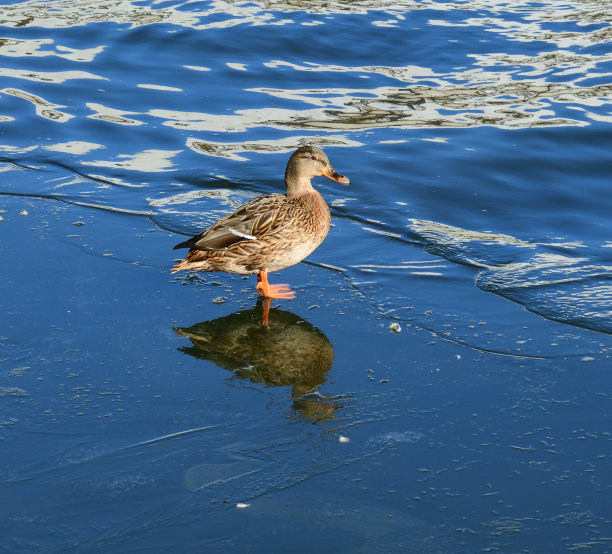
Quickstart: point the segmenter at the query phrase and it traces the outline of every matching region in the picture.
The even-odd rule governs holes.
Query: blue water
[[[482,552],[609,552],[612,548],[609,369],[612,350],[612,247],[609,194],[612,171],[612,53],[609,8],[605,1],[479,2],[154,2],[62,1],[4,3],[0,8],[0,284],[0,550],[8,552]],[[304,262],[272,277],[293,287],[297,300],[275,304],[267,331],[261,328],[254,279],[224,274],[171,275],[175,245],[256,194],[282,191],[284,169],[291,151],[308,142],[323,147],[337,170],[352,179],[349,188],[321,178],[315,183],[331,206],[333,227],[323,245]]]

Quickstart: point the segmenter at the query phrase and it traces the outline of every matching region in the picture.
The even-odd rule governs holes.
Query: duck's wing
[[[280,222],[285,219],[282,214],[290,204],[287,200],[285,195],[279,194],[270,194],[268,195],[260,196],[244,204],[234,212],[220,219],[208,229],[186,241],[176,245],[173,249],[186,248],[208,251],[213,250],[224,250],[238,242],[256,240],[277,227]]]

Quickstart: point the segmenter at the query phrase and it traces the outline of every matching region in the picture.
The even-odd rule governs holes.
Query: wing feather
[[[270,194],[255,198],[242,206],[232,213],[222,218],[206,230],[190,239],[175,246],[174,249],[187,248],[206,251],[215,250],[224,250],[237,243],[245,241],[258,240],[264,235],[274,230],[286,220],[286,211],[292,207],[292,203],[288,202],[284,194]]]

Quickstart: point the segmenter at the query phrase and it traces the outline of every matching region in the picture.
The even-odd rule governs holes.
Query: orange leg
[[[268,275],[267,271],[262,269],[258,275],[258,280],[257,289],[259,294],[267,298],[276,299],[292,299],[295,297],[295,293],[291,290],[287,284],[283,284],[273,285],[269,284],[267,275]]]
[[[269,322],[269,312],[271,304],[271,298],[266,297],[263,302],[262,319],[262,326],[267,326]]]

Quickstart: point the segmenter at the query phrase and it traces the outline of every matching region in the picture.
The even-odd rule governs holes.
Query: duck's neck
[[[297,171],[293,171],[288,166],[285,176],[286,194],[288,198],[291,198],[314,192],[315,191],[311,183],[311,178],[301,175],[299,175]]]

